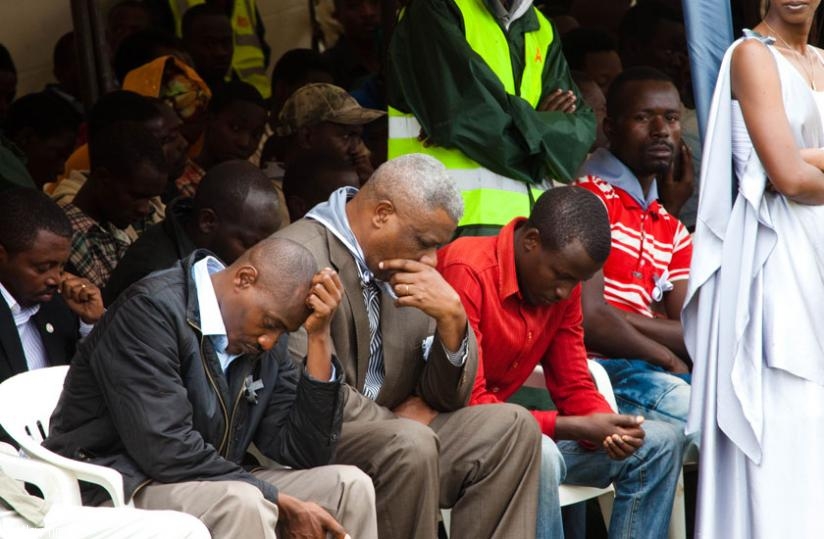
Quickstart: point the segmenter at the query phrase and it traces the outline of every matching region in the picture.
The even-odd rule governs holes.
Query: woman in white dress
[[[700,202],[688,296],[684,311],[685,340],[695,364],[689,430],[702,430],[698,510],[696,538],[824,538],[824,205],[824,131],[822,125],[824,70],[821,52],[806,43],[820,0],[771,0],[765,19],[728,50],[720,70],[704,148]]]

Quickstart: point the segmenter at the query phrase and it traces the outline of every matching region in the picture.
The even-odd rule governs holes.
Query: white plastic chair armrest
[[[67,458],[53,452],[39,445],[27,444],[23,451],[33,457],[62,469],[73,475],[79,480],[99,485],[105,490],[111,498],[114,507],[127,506],[123,492],[123,483],[121,474],[114,469]]]
[[[58,468],[41,461],[30,459],[7,453],[5,449],[0,452],[0,470],[13,479],[36,485],[41,491],[48,502],[78,506],[82,505],[81,497],[77,481],[72,476]]]
[[[600,393],[603,395],[614,412],[618,412],[617,402],[616,402],[611,383],[607,374],[603,367],[594,360],[588,359],[588,367],[591,374]]]

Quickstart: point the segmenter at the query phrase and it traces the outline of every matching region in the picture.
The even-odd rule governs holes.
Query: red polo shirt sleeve
[[[562,322],[554,336],[541,361],[544,372],[546,385],[560,414],[566,416],[583,416],[595,413],[613,413],[612,409],[601,394],[597,391],[588,369],[586,351],[583,340],[583,321],[581,303],[581,286],[577,285],[569,298]],[[550,436],[554,434],[556,416],[542,418],[547,424],[541,423],[542,431]]]

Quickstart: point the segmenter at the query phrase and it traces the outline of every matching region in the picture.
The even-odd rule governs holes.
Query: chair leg
[[[682,467],[676,487],[675,496],[673,502],[673,507],[669,526],[668,535],[668,539],[686,539],[685,495],[684,486],[684,476]]]
[[[613,506],[615,493],[612,491],[603,494],[598,497],[598,501],[599,505],[606,529],[609,530],[609,528]]]

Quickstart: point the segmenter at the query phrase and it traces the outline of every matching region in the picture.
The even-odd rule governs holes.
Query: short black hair
[[[208,107],[209,112],[215,114],[220,112],[226,108],[231,104],[238,101],[247,102],[258,106],[266,110],[266,105],[264,99],[258,90],[252,85],[242,81],[237,80],[233,80],[218,86],[215,90]]]
[[[53,66],[77,65],[75,45],[75,35],[73,30],[62,35],[55,44],[52,57],[53,62]]]
[[[3,44],[0,44],[0,71],[11,72],[16,74],[17,72],[16,67],[9,51]]]
[[[611,230],[608,215],[604,204],[597,196],[583,188],[574,186],[566,186],[550,189],[543,193],[535,203],[528,221],[528,226],[536,228],[539,233],[542,247],[548,251],[557,252],[575,241],[579,241],[590,258],[595,262],[601,264],[608,258],[611,245]]]
[[[151,15],[151,12],[144,2],[140,0],[121,0],[110,7],[107,14],[107,21],[110,25],[111,21],[111,18],[117,9],[129,7],[140,9],[144,11],[147,15]]]
[[[653,38],[660,21],[670,21],[684,24],[683,17],[673,8],[663,3],[653,0],[638,3],[625,13],[621,21],[618,34],[621,48],[625,49],[628,40],[635,39],[642,44],[648,44]]]
[[[44,193],[36,189],[17,187],[2,191],[0,198],[0,244],[10,254],[20,253],[31,248],[39,232],[45,230],[61,237],[72,238],[72,226],[64,211]]]
[[[569,31],[562,38],[562,45],[563,53],[571,70],[584,70],[586,54],[608,51],[618,51],[615,41],[609,34],[602,30],[584,27],[580,27]]]
[[[220,218],[240,219],[245,209],[247,197],[251,193],[256,196],[265,193],[270,194],[274,201],[278,198],[271,182],[259,168],[244,160],[230,160],[219,164],[209,169],[200,182],[192,202],[195,212],[201,209],[212,209]]]
[[[81,116],[63,99],[48,92],[39,92],[25,95],[13,102],[9,108],[5,123],[5,131],[8,136],[13,139],[26,127],[30,127],[39,138],[49,138],[67,131],[76,132],[82,120]]]
[[[88,128],[90,137],[100,130],[110,125],[125,122],[145,123],[160,117],[160,112],[150,99],[137,93],[125,90],[117,90],[101,96],[92,108],[89,114]]]
[[[311,49],[300,48],[296,48],[287,51],[281,56],[275,64],[272,72],[271,81],[273,88],[276,82],[282,81],[290,85],[294,85],[304,81],[308,73],[315,71],[319,71],[331,74],[331,68],[327,60],[319,53]]]
[[[122,40],[115,53],[113,64],[115,74],[118,80],[122,82],[130,71],[146,64],[159,57],[158,48],[178,50],[182,52],[186,50],[184,43],[180,38],[164,30],[150,27],[133,33]]]
[[[607,116],[611,118],[617,118],[622,112],[624,87],[629,83],[641,81],[658,81],[667,82],[673,84],[673,88],[677,91],[671,78],[664,73],[654,68],[647,66],[636,66],[624,70],[614,79],[609,88],[606,96]]]
[[[192,28],[199,18],[213,16],[221,16],[229,20],[227,13],[217,6],[212,4],[204,3],[193,6],[186,10],[182,18],[181,25],[181,36],[185,42],[191,34]]]
[[[91,136],[89,143],[89,151],[92,171],[101,168],[105,168],[114,175],[121,178],[131,178],[134,172],[142,165],[147,165],[161,173],[168,174],[168,167],[160,141],[144,126],[135,122],[121,122],[105,126]]]

